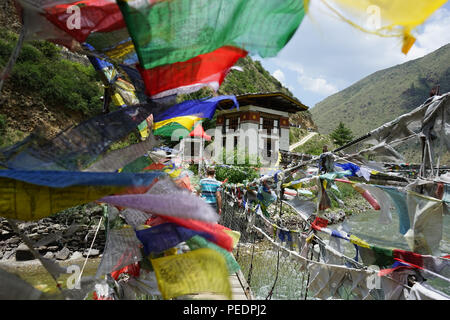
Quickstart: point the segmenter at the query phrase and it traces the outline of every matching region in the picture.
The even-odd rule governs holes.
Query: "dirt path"
[[[299,146],[303,145],[305,143],[310,139],[318,133],[316,132],[310,132],[308,135],[303,138],[298,142],[294,144],[290,145],[289,150],[290,151],[292,151]]]

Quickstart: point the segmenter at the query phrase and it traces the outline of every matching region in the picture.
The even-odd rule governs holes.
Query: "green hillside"
[[[418,59],[377,72],[359,81],[347,88],[327,98],[310,109],[315,123],[321,133],[330,133],[337,125],[341,121],[350,128],[356,137],[362,135],[386,122],[390,121],[402,114],[412,110],[421,104],[428,98],[431,88],[440,83],[441,93],[450,92],[450,43],[430,54]]]

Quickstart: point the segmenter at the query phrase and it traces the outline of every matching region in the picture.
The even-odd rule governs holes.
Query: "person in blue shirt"
[[[217,212],[221,214],[222,201],[221,196],[221,187],[222,183],[215,179],[215,169],[212,167],[208,167],[206,173],[207,177],[200,180],[199,184],[201,192],[200,193],[201,197]]]

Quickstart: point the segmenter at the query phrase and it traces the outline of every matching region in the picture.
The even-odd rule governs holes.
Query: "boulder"
[[[83,254],[81,252],[77,251],[75,251],[70,258],[71,259],[79,259],[83,257]]]
[[[83,256],[86,257],[88,256],[88,252],[89,253],[89,257],[95,257],[99,255],[100,253],[101,252],[97,249],[91,249],[90,252],[89,251],[89,249],[87,249],[83,252]]]
[[[67,247],[65,247],[59,251],[55,254],[55,258],[58,260],[65,260],[69,257],[71,252],[70,251]]]
[[[15,252],[16,251],[6,251],[3,256],[3,260],[6,260],[10,259],[11,255],[12,257]]]
[[[15,255],[16,261],[23,261],[34,260],[35,258],[31,251],[30,250],[25,244],[20,244],[16,250]]]
[[[54,253],[49,251],[47,251],[43,257],[49,259],[53,259],[54,257]]]

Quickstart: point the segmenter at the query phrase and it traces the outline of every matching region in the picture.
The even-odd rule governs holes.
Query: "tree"
[[[353,140],[354,137],[351,130],[345,126],[341,121],[338,126],[336,128],[330,135],[336,145],[341,146]]]

